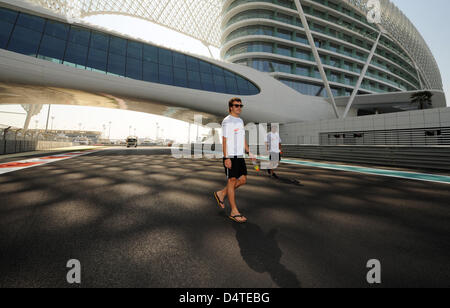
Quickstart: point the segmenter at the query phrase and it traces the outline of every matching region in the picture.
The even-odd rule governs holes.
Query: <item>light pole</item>
[[[156,123],[156,139],[158,142],[159,138],[159,123]]]
[[[51,130],[53,130],[53,125],[55,117],[53,116],[50,118],[52,119],[51,126]]]
[[[188,134],[188,144],[192,143],[191,142],[191,123],[189,123]]]
[[[199,125],[197,125],[196,139],[196,143],[200,142],[199,141]]]
[[[47,118],[46,125],[46,130],[45,130],[47,133],[48,129],[49,120],[50,116],[51,106],[49,103]]]
[[[113,122],[109,121],[109,131],[108,138],[110,141],[111,129],[112,123]]]

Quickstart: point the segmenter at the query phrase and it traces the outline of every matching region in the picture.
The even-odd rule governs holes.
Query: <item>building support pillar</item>
[[[315,45],[315,42],[309,27],[309,25],[305,15],[301,4],[299,0],[295,0],[296,7],[300,18],[304,28],[310,45],[316,62],[318,66],[321,77],[323,81],[329,98],[330,98],[336,118],[340,118],[337,108],[335,100],[324,69],[321,61],[320,56]]]
[[[373,46],[368,58],[362,71],[357,83],[347,104],[343,117],[345,119],[347,116],[350,109],[353,104],[355,98],[360,89],[362,83],[365,77],[370,64],[377,48],[382,35],[382,31],[380,31],[377,39]]]

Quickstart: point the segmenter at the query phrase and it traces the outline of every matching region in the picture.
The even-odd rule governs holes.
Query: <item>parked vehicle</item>
[[[79,145],[89,145],[90,143],[89,139],[85,137],[78,137],[73,140],[73,143]]]
[[[133,147],[137,148],[138,144],[138,138],[136,137],[131,136],[126,139],[126,144],[127,148]]]

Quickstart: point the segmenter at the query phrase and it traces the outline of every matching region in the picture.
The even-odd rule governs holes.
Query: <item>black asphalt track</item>
[[[166,149],[107,149],[96,153],[0,176],[0,287],[69,287],[66,281],[68,259],[79,259],[82,267],[82,287],[294,287],[369,287],[366,279],[368,259],[378,259],[382,266],[382,287],[450,287],[450,185],[391,178],[282,164],[276,173],[282,177],[300,179],[303,186],[272,180],[263,173],[250,170],[248,184],[237,192],[238,206],[250,221],[244,225],[234,224],[218,206],[212,193],[226,185],[221,159],[174,159]]]

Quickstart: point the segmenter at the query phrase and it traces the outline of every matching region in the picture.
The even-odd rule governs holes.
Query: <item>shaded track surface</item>
[[[303,187],[270,179],[261,172],[250,171],[248,185],[239,190],[237,196],[240,208],[250,221],[244,225],[233,223],[217,205],[212,193],[226,184],[221,160],[174,159],[167,151],[150,149],[111,149],[84,156],[0,176],[0,287],[69,287],[66,281],[68,259],[79,259],[82,267],[82,287],[354,287],[368,287],[366,280],[368,259],[378,259],[382,263],[382,287],[450,287],[450,190],[448,185],[367,175],[299,166],[281,165],[277,172],[281,177],[301,179]]]

